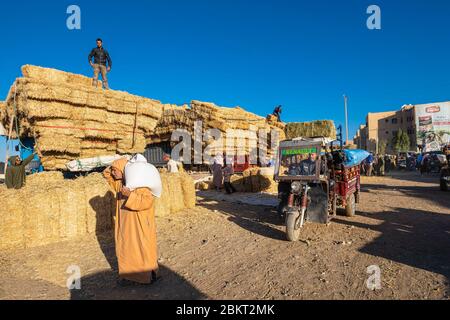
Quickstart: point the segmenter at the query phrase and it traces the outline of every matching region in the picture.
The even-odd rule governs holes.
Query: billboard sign
[[[443,103],[439,103],[419,105],[415,105],[415,113],[417,132],[417,144],[423,147],[423,152],[437,151],[441,150],[444,145],[450,144],[450,102]]]

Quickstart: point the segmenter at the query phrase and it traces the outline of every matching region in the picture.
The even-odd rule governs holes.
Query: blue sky
[[[359,124],[364,122],[366,113],[400,108],[403,104],[435,102],[450,100],[450,28],[448,24],[450,12],[450,2],[445,0],[412,1],[400,0],[381,1],[349,0],[344,1],[256,0],[152,0],[104,1],[59,0],[55,1],[2,1],[0,5],[0,37],[2,45],[0,52],[0,99],[4,99],[14,79],[20,75],[20,65],[31,64],[57,68],[90,76],[91,71],[86,58],[98,37],[102,37],[113,59],[113,70],[109,77],[112,88],[157,99],[167,103],[183,104],[195,100],[211,101],[224,106],[240,106],[264,116],[272,111],[276,104],[284,105],[284,121],[307,121],[317,119],[334,119],[338,125],[344,121],[342,94],[349,95],[350,121],[350,134],[353,135]],[[81,7],[81,30],[71,31],[66,28],[66,9],[72,3]],[[382,30],[368,30],[366,8],[372,4],[380,5],[382,17]]]

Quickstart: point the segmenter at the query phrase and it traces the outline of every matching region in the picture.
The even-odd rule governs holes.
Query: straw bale
[[[167,173],[160,173],[161,177],[162,185],[163,188],[161,198],[156,198],[155,201],[155,215],[158,216],[162,217],[167,216],[171,214],[170,202],[174,200],[168,198],[169,192],[169,178]]]
[[[274,179],[274,168],[261,168],[258,173],[258,174],[260,178],[260,191],[271,193],[277,193],[278,191],[278,184]]]
[[[196,198],[195,183],[193,179],[190,175],[185,172],[180,172],[181,185],[183,194],[184,206],[186,208],[194,208],[196,204]]]
[[[8,94],[7,104],[11,106],[16,92],[17,114],[20,121],[21,135],[36,138],[47,170],[63,169],[66,162],[83,157],[87,154],[94,156],[143,152],[147,143],[148,137],[154,132],[159,120],[162,116],[163,105],[158,101],[137,96],[124,92],[111,90],[107,91],[92,87],[92,79],[83,76],[72,74],[57,70],[26,65],[22,69],[24,77],[16,80],[17,89],[13,86]],[[90,147],[86,144],[99,139],[100,143]],[[6,115],[3,122],[10,122]]]
[[[322,120],[318,121],[299,123],[288,123],[286,126],[286,135],[287,139],[293,139],[299,137],[316,137],[320,136],[327,137],[332,139],[336,139],[336,128],[334,122],[330,120]]]
[[[238,192],[249,192],[251,186],[245,184],[245,178],[241,175],[239,175],[235,174],[230,177],[230,181],[233,186],[236,190]]]
[[[202,182],[198,182],[196,185],[196,189],[202,191],[206,191],[210,189],[211,187],[211,183],[210,183],[203,181]]]
[[[3,122],[6,117],[6,103],[2,101],[0,101],[0,123],[4,123]]]
[[[190,106],[177,106],[115,90],[103,90],[92,87],[92,78],[52,69],[27,65],[22,68],[23,77],[16,80],[17,91],[13,85],[8,95],[6,105],[11,105],[15,92],[17,104],[17,115],[20,121],[21,136],[36,137],[47,170],[63,169],[66,162],[83,157],[87,154],[94,156],[109,154],[125,154],[142,152],[149,143],[168,141],[175,129],[185,129],[193,135],[195,121],[203,121],[203,134],[207,129],[216,128],[223,132],[222,138],[226,140],[225,130],[230,129],[247,130],[251,128],[269,130],[274,129],[280,133],[280,139],[284,139],[284,124],[273,121],[272,117],[264,118],[246,111],[240,107],[228,108],[206,102],[192,101]],[[250,152],[250,138],[246,138],[240,149],[246,154]],[[103,142],[91,147],[86,145],[96,140]],[[51,137],[58,137],[59,142],[53,145]],[[8,122],[8,116],[4,116],[4,124]],[[234,148],[229,152],[236,152],[238,148]]]
[[[181,211],[184,207],[184,196],[181,184],[181,179],[179,173],[167,173],[168,178],[166,183],[168,184],[168,192],[166,196],[166,201],[168,201],[170,205],[170,212],[176,212]]]
[[[0,193],[0,201],[2,205],[0,209],[0,249],[27,248],[53,243],[95,232],[102,232],[112,228],[111,220],[115,204],[114,197],[103,177],[99,174],[93,174],[85,178],[79,178],[75,180],[64,180],[62,174],[58,172],[45,173],[28,176],[26,186],[20,190],[12,190],[2,189]]]
[[[195,208],[196,202],[196,195],[195,186],[193,178],[186,173],[174,173],[160,172],[163,188],[162,197],[155,199],[155,214],[158,216],[165,216],[176,213],[185,209]]]
[[[26,65],[22,67],[22,73],[25,77],[39,80],[57,83],[63,83],[68,82],[75,85],[88,86],[92,86],[92,79],[76,74],[69,73],[54,69],[47,68],[43,68],[30,65]]]

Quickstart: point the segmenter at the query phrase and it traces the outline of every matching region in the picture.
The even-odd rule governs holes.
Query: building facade
[[[366,124],[361,126],[360,127],[354,139],[354,143],[360,148],[375,153],[382,152],[385,145],[384,152],[390,154],[394,154],[393,141],[400,129],[401,130],[407,133],[410,141],[410,151],[416,151],[417,149],[416,124],[414,110],[414,106],[410,105],[406,105],[397,111],[393,111],[373,113],[369,113],[366,118]]]

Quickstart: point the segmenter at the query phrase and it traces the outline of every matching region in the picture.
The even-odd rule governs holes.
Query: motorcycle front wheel
[[[300,212],[296,211],[297,212],[289,212],[287,213],[286,222],[286,231],[287,239],[292,242],[295,242],[299,240],[301,231],[300,222],[301,217]]]

